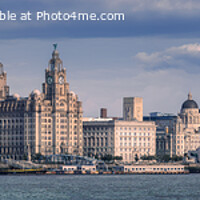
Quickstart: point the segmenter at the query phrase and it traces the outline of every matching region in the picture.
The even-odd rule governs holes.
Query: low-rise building
[[[168,164],[162,164],[156,165],[157,164],[153,165],[126,165],[121,168],[121,171],[125,173],[157,173],[155,174],[164,173],[185,173],[185,169],[184,165],[178,164],[180,165]]]

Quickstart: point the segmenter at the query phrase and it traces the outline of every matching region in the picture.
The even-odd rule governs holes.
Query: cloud
[[[152,11],[160,12],[178,11],[182,13],[186,12],[185,11],[193,13],[199,10],[200,8],[200,2],[197,0],[161,0],[163,1],[151,0],[117,0],[113,1],[106,1],[108,6],[117,8],[121,8],[125,7],[134,12],[143,11]]]
[[[125,21],[106,21],[102,22],[92,21],[48,22],[50,21],[42,22],[31,21],[29,22],[8,22],[0,21],[0,37],[3,39],[30,38],[39,38],[43,39],[60,38],[96,38],[103,37],[107,38],[118,37],[123,37],[160,36],[177,38],[178,37],[188,37],[190,38],[199,36],[200,32],[200,2],[193,0],[164,0],[160,1],[154,0],[101,0],[103,1],[95,0],[84,0],[86,1],[78,0],[70,1],[62,0],[58,1],[52,0],[41,0],[30,1],[24,0],[19,1],[9,0],[11,1],[1,0],[1,10],[4,11],[10,10],[17,13],[24,12],[28,10],[34,13],[37,11],[45,10],[49,12],[58,12],[59,10],[63,12],[96,12],[97,14],[103,12],[120,12],[125,14]]]
[[[186,44],[181,46],[173,47],[168,48],[163,51],[150,53],[142,52],[137,53],[133,58],[136,64],[145,67],[149,69],[159,69],[168,68],[183,69],[189,73],[193,73],[197,71],[200,72],[200,66],[199,68],[200,58],[200,44],[196,43],[194,44]]]
[[[182,102],[186,100],[188,91],[192,91],[193,97],[200,106],[199,84],[200,86],[199,55],[199,44],[191,41],[157,38],[146,38],[118,38],[112,39],[106,38],[86,39],[82,39],[34,40],[1,40],[0,57],[0,61],[4,64],[4,68],[7,72],[7,76],[8,84],[11,89],[11,94],[18,93],[22,96],[28,96],[32,90],[36,88],[41,91],[41,85],[44,81],[45,77],[45,70],[51,57],[52,49],[52,43],[58,42],[58,49],[62,60],[67,70],[67,80],[70,85],[70,90],[74,91],[83,103],[84,116],[97,116],[101,107],[107,107],[109,116],[122,116],[122,99],[126,96],[141,96],[144,100],[144,113],[147,114],[152,111],[156,111],[177,113],[180,109]],[[164,64],[167,60],[168,66]]]

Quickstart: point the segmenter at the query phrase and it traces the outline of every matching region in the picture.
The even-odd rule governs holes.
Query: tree
[[[160,159],[165,162],[169,162],[169,160],[171,160],[170,156],[169,155],[165,155]]]
[[[116,156],[115,155],[114,160],[123,160],[122,156]]]
[[[37,153],[33,155],[32,156],[32,160],[41,160],[43,157],[41,153]]]
[[[110,161],[113,160],[113,156],[109,154],[105,154],[107,155],[102,156],[101,159],[102,160],[106,161]]]
[[[145,155],[140,158],[143,160],[155,160],[157,158],[154,156],[147,156]]]
[[[176,155],[172,157],[171,160],[174,161],[182,161],[183,159],[183,157],[182,156],[178,156]]]
[[[135,156],[135,161],[137,162],[139,159],[137,153]]]

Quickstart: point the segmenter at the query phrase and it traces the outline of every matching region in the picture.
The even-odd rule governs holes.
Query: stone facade
[[[52,54],[52,58],[50,59],[48,67],[45,71],[45,81],[43,84],[43,90],[41,94],[39,90],[32,91],[28,97],[24,98],[20,97],[17,93],[11,96],[8,95],[9,88],[6,84],[6,78],[1,78],[6,76],[1,66],[0,84],[0,95],[0,153],[2,157],[10,157],[20,159],[25,155],[29,154],[33,155],[39,153],[46,155],[64,153],[79,155],[82,155],[82,103],[78,100],[78,96],[73,92],[69,90],[69,84],[67,83],[66,70],[63,66],[62,60],[59,57],[59,52],[55,49]]]
[[[150,116],[146,116],[144,117],[144,121],[154,121],[156,125],[156,155],[160,156],[161,157],[165,155],[168,155],[172,157],[173,153],[172,144],[173,146],[173,135],[174,125],[176,121],[177,117],[178,116],[166,114],[160,114],[158,115]]]
[[[123,100],[123,119],[126,121],[136,120],[139,121],[143,121],[143,98],[139,97],[125,97]]]
[[[157,155],[168,155],[172,157],[173,156],[182,156],[186,155],[189,151],[194,151],[198,148],[200,147],[200,117],[199,108],[197,104],[192,98],[192,96],[190,92],[188,95],[188,99],[183,103],[180,112],[177,116],[157,117],[151,117],[151,120],[154,120],[157,126],[157,131],[156,136],[157,134],[156,144],[157,142],[156,149]],[[149,118],[145,117],[145,121]],[[167,132],[164,130],[167,128]]]
[[[129,121],[117,120],[115,122],[115,156],[121,156],[125,162],[130,162],[135,161],[136,155],[139,159],[142,156],[154,156],[156,153],[156,127],[154,122]]]
[[[174,155],[183,156],[189,152],[187,151],[193,151],[200,147],[200,116],[199,109],[197,104],[193,99],[192,101],[192,96],[190,92],[188,95],[188,100],[185,101],[182,106],[181,111],[178,115],[177,119],[174,124],[173,137],[173,153]]]
[[[116,120],[105,118],[107,119],[97,118],[91,118],[89,119],[84,119],[83,122],[84,147],[84,155],[88,156],[92,156],[96,155],[100,156],[104,155],[109,154],[113,156],[121,156],[124,162],[131,162],[135,161],[136,153],[139,158],[145,155],[147,156],[150,155],[154,156],[156,153],[156,127],[154,122],[146,122],[132,121]]]
[[[171,158],[173,154],[172,147],[172,140],[173,136],[171,131],[170,133],[169,130],[167,126],[166,127],[165,129],[159,128],[157,126],[156,133],[156,155],[159,156],[169,155]]]
[[[83,135],[84,141],[83,146],[83,154],[86,156],[96,156],[94,155],[100,156],[98,157],[103,156],[107,154],[114,156],[114,122],[115,121],[110,118],[84,118],[83,121]]]
[[[3,65],[4,64],[0,63],[0,101],[6,99],[6,98],[9,94],[9,86],[7,86],[7,74],[4,70]]]

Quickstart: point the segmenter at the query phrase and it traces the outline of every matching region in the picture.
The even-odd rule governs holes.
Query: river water
[[[0,176],[0,200],[73,200],[194,200],[200,200],[200,174],[190,174],[188,175],[40,175],[4,176]]]

